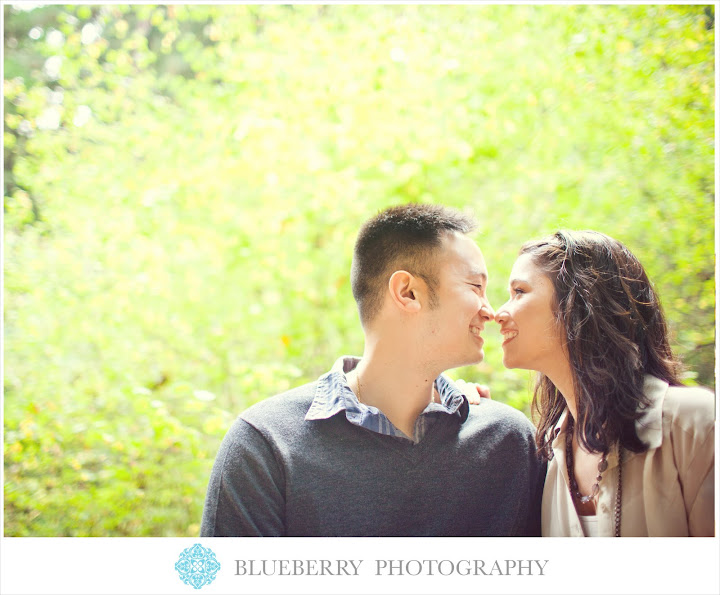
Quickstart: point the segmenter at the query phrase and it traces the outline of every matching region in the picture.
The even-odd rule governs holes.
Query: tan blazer
[[[637,423],[639,437],[651,447],[644,453],[623,452],[622,477],[621,536],[711,536],[715,535],[714,496],[715,405],[713,392],[695,387],[670,387],[664,381],[646,375],[644,389],[652,404]],[[542,503],[542,536],[584,536],[579,519],[569,493],[565,449],[566,411],[558,422],[559,433],[552,443],[554,458],[549,462]],[[597,513],[598,536],[614,536],[614,509],[618,483],[618,464],[617,449],[608,454],[608,469],[603,475],[598,496]]]

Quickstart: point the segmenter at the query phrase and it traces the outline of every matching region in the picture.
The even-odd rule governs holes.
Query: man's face
[[[436,307],[427,312],[427,326],[426,330],[428,357],[443,370],[480,362],[484,356],[483,347],[484,341],[480,335],[487,321],[494,319],[494,313],[486,296],[488,273],[482,253],[474,241],[459,233],[453,233],[445,236],[436,257],[437,283]]]

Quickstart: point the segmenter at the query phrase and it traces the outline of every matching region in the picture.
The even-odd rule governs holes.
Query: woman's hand
[[[454,383],[463,393],[467,397],[470,404],[480,404],[483,398],[491,399],[491,392],[489,386],[474,383],[470,383],[463,380],[455,380]]]

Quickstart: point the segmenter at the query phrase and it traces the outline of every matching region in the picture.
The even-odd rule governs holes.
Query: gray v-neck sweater
[[[490,399],[469,407],[468,416],[438,414],[421,442],[383,435],[350,423],[342,412],[328,419],[305,420],[318,383],[311,383],[259,403],[246,410],[235,422],[223,440],[212,471],[202,521],[201,536],[535,536],[540,534],[540,509],[545,467],[536,454],[533,426],[521,412]]]

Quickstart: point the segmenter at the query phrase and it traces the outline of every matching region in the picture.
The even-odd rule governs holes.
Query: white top
[[[713,392],[697,387],[670,387],[664,381],[646,375],[644,390],[652,403],[636,423],[639,437],[650,447],[645,453],[623,452],[622,473],[621,536],[713,536],[715,532],[714,505],[714,427],[715,408]],[[569,492],[565,451],[566,411],[555,426],[560,429],[552,444],[554,458],[549,462],[542,502],[542,536],[581,536],[585,534]],[[614,508],[618,482],[618,458],[616,449],[612,449],[607,456],[608,468],[604,474],[597,498],[596,513],[597,536],[614,536]]]
[[[591,516],[584,516],[580,515],[579,518],[582,528],[585,537],[598,537],[597,516],[593,515]]]

